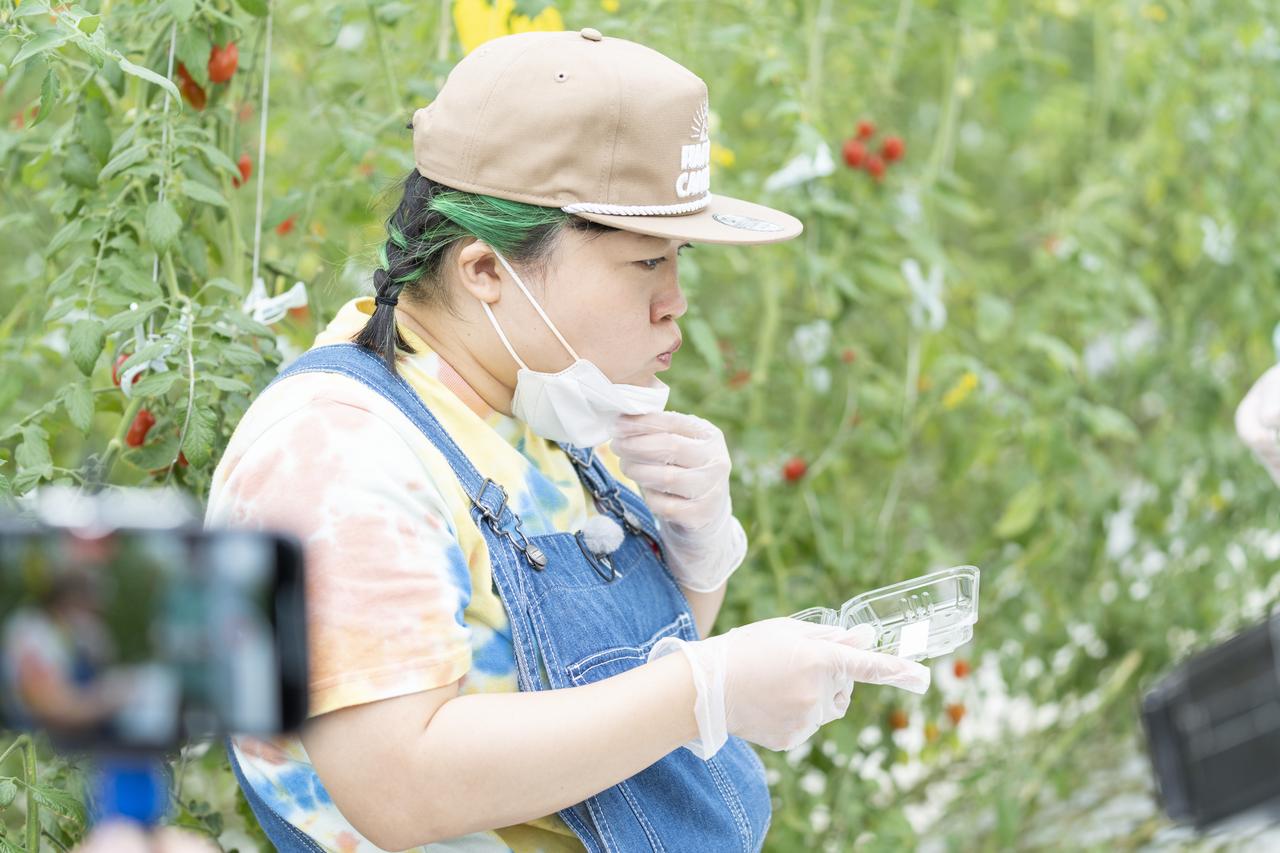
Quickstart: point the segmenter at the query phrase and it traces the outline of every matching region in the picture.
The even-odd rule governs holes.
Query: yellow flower
[[[619,9],[619,0],[601,0],[601,6],[604,11],[611,13],[616,13]]]
[[[1162,23],[1167,20],[1167,12],[1161,5],[1150,3],[1144,6],[1141,11],[1142,16],[1148,20],[1153,22]]]
[[[532,19],[526,15],[512,15],[516,0],[495,0],[492,4],[484,0],[455,0],[453,7],[453,18],[458,37],[465,53],[471,52],[474,48],[491,39],[514,33],[533,31],[560,31],[564,29],[563,20],[558,10],[549,6]]]
[[[734,152],[730,149],[715,142],[712,142],[710,154],[711,159],[714,164],[726,168],[732,167],[736,158]]]
[[[949,411],[955,409],[963,403],[978,386],[979,380],[976,374],[971,371],[966,371],[951,387],[945,394],[942,401],[943,409]]]
[[[510,32],[515,33],[537,31],[555,32],[564,30],[564,23],[560,12],[552,6],[547,6],[538,15],[532,18],[525,15],[515,15],[510,18]]]

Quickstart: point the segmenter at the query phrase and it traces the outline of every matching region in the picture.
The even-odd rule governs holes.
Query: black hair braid
[[[386,224],[389,239],[378,248],[383,265],[374,272],[375,310],[371,318],[353,341],[382,358],[390,370],[395,374],[397,351],[416,352],[397,328],[394,308],[402,291],[409,287],[411,297],[430,265],[426,252],[429,248],[421,239],[422,235],[434,225],[440,214],[428,208],[433,195],[444,188],[414,170],[404,179],[404,195]]]

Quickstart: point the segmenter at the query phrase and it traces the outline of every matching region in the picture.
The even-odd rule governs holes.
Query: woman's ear
[[[475,239],[461,247],[455,254],[452,264],[454,274],[461,287],[470,295],[490,304],[496,303],[500,295],[499,263],[493,249],[486,242]]]

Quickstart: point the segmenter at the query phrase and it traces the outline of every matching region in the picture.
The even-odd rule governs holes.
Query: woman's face
[[[512,264],[561,334],[581,357],[592,361],[615,383],[646,385],[671,362],[659,357],[681,345],[681,336],[676,321],[688,308],[678,282],[677,255],[683,241],[619,231],[596,233],[566,230],[549,258],[544,276]],[[533,370],[553,372],[567,368],[573,360],[516,285],[504,281],[499,301],[490,305],[517,353]]]

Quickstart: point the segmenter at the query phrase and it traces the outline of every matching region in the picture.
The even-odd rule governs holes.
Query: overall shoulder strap
[[[292,375],[310,372],[325,372],[345,375],[360,382],[389,400],[440,450],[469,497],[484,515],[497,519],[510,510],[506,505],[506,494],[498,484],[482,476],[406,380],[389,370],[384,362],[370,351],[354,343],[340,343],[314,348],[304,353],[273,379],[268,387]]]

